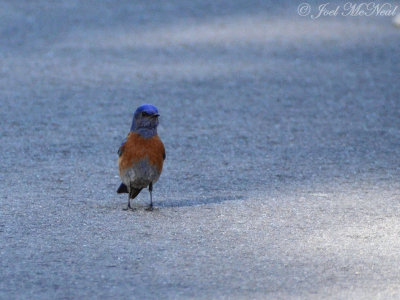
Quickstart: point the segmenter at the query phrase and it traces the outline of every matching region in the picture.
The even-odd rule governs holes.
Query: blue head
[[[139,133],[142,137],[151,137],[157,134],[157,127],[159,123],[158,116],[159,118],[158,109],[154,106],[149,104],[145,104],[138,107],[134,114],[131,129],[131,131]]]

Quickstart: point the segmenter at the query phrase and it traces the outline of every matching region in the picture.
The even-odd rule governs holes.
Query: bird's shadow
[[[177,200],[161,200],[153,202],[154,204],[154,211],[158,211],[164,208],[171,208],[204,206],[212,204],[219,204],[224,202],[233,201],[243,200],[245,197],[241,195],[236,196],[229,195],[225,196],[207,196],[186,198]],[[104,204],[97,204],[99,203],[92,204],[92,207],[97,208],[128,211],[126,212],[144,211],[148,207],[146,204],[140,203],[131,202],[133,209],[131,210],[125,210],[126,206],[126,201],[122,202],[116,202]]]

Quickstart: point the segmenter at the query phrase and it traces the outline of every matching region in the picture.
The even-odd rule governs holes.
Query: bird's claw
[[[123,207],[123,211],[128,211],[129,210],[134,211],[137,209],[135,208],[130,207],[132,206],[128,206],[124,208]]]

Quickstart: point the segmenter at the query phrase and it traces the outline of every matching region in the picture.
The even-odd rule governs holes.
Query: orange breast
[[[145,138],[139,135],[138,133],[130,132],[124,145],[122,149],[122,154],[119,159],[119,167],[120,171],[125,170],[132,167],[132,165],[142,159],[148,158],[150,163],[158,169],[161,174],[163,165],[165,149],[163,144],[161,140],[158,135],[150,138]]]

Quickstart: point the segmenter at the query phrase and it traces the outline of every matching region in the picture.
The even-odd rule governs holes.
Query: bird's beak
[[[161,116],[158,114],[153,114],[152,117],[155,118]]]

